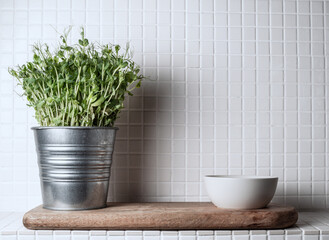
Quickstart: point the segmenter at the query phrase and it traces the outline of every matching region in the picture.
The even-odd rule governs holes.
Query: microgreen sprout
[[[141,80],[145,77],[140,73],[140,67],[132,60],[128,44],[125,53],[121,53],[119,45],[113,45],[109,44],[101,45],[97,45],[88,41],[82,27],[81,32],[81,38],[76,45],[68,45],[68,36],[69,30],[60,36],[61,41],[57,50],[52,52],[47,44],[33,44],[33,60],[15,68],[10,68],[9,73],[16,78],[23,89],[23,94],[28,100],[28,106],[35,108],[35,116],[38,122],[42,126],[113,126],[123,105],[126,94],[132,95],[131,91],[135,88],[141,87]]]

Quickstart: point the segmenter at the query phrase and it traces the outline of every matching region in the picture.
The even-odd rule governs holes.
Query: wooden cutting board
[[[76,230],[176,230],[192,229],[194,230],[209,229],[274,229],[290,227],[295,224],[298,218],[297,211],[292,207],[276,205],[270,205],[266,208],[253,210],[226,210],[215,207],[212,203],[204,202],[175,202],[163,203],[108,203],[108,207],[103,209],[79,211],[56,211],[44,209],[40,206],[36,207],[25,214],[23,220],[24,226],[30,229],[42,230],[51,229]]]

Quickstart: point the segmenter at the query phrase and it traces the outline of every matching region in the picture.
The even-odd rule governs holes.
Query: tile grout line
[[[287,192],[287,188],[286,169],[287,171],[286,164],[287,158],[286,149],[286,145],[287,141],[286,140],[286,136],[285,129],[287,128],[286,125],[286,120],[285,115],[286,117],[285,101],[283,101],[283,123],[284,127],[283,138],[283,167],[284,165],[283,172],[283,177],[284,175],[283,184],[283,188],[284,202],[287,203],[287,195],[286,190]],[[286,71],[285,67],[285,63],[286,51],[285,45],[284,43],[282,47],[283,55],[283,65],[284,69],[283,80],[283,94],[285,94],[285,81],[286,83],[285,75],[285,71]],[[282,18],[283,24],[283,30],[282,34],[283,42],[286,36],[285,31],[286,27],[285,26],[286,21],[285,16],[285,1],[283,0],[282,6],[283,12],[283,20]],[[284,95],[283,95],[284,97],[286,96]]]
[[[231,158],[231,154],[230,156],[231,150],[231,130],[230,125],[231,119],[230,110],[231,96],[230,92],[231,90],[230,85],[231,87],[231,81],[230,76],[231,78],[230,69],[230,60],[231,46],[228,40],[227,50],[227,57],[226,62],[227,60],[227,83],[228,81],[227,90],[227,118],[226,116],[227,124],[227,167],[228,165],[227,172],[229,174],[231,174],[231,162],[230,164]],[[231,24],[229,14],[231,13],[228,13],[227,16],[227,38],[229,41],[230,35],[230,26]],[[227,8],[228,12],[229,12],[230,12],[230,0],[226,0]]]
[[[114,181],[112,181],[113,185],[113,199],[118,200],[119,197],[116,190],[117,190],[117,171],[114,171],[113,173],[113,167],[111,167],[111,170],[112,180],[114,176],[115,183]],[[112,3],[113,14],[112,18],[113,26],[113,44],[117,44],[115,43],[116,37],[116,26],[115,9],[116,5],[114,0]],[[127,123],[129,120],[129,111],[127,111]],[[127,173],[128,177],[129,177],[129,172],[128,175]],[[124,180],[127,181],[127,179]],[[127,142],[126,145],[128,142],[127,140]],[[116,168],[118,168],[117,166]],[[129,182],[128,183],[129,185]]]
[[[258,175],[258,171],[259,149],[259,135],[258,137],[259,132],[258,121],[259,123],[258,117],[259,119],[259,111],[258,100],[257,96],[258,90],[257,85],[258,87],[258,71],[257,66],[258,68],[259,61],[258,56],[259,58],[258,52],[258,48],[256,44],[255,49],[255,67],[256,65],[255,72],[255,85],[256,107],[255,111],[256,115],[256,125],[255,129],[256,131],[255,142],[256,140],[255,149],[255,153],[256,151],[255,158],[255,175]],[[255,2],[255,27],[255,43],[259,42],[258,41],[258,17],[257,12],[258,14],[257,7],[257,0]]]
[[[310,108],[311,112],[311,125],[310,129],[311,133],[311,140],[310,145],[311,151],[310,149],[311,157],[311,183],[311,190],[312,202],[312,206],[313,206],[315,202],[314,195],[314,189],[315,191],[314,184],[314,151],[313,142],[314,138],[313,133],[314,135],[313,126],[314,121],[313,108],[313,85],[312,87],[313,82],[313,78],[314,62],[312,52],[313,54],[312,46],[313,42],[313,38],[311,33],[310,35],[310,44],[309,42],[310,48],[310,52],[311,60],[310,58],[311,63],[310,81],[310,96],[311,104]],[[313,23],[312,18],[312,11],[313,13],[312,4],[313,0],[309,1],[310,19],[310,26],[311,28]]]
[[[184,180],[185,180],[184,187],[184,199],[186,202],[187,198],[187,172],[188,152],[188,120],[187,122],[188,116],[188,93],[187,95],[188,87],[187,81],[188,75],[188,63],[187,65],[188,53],[189,42],[187,39],[187,25],[188,27],[187,20],[187,15],[188,9],[187,4],[188,0],[185,0],[186,12],[185,18],[186,24],[185,33],[184,31],[185,37],[185,69],[184,69],[185,95],[185,134],[184,138],[185,142],[185,153],[184,160],[185,168],[184,175],[185,173]]]
[[[170,92],[171,90],[170,96],[171,94],[170,102],[172,111],[171,114],[171,120],[170,118],[171,124],[171,144],[170,163],[170,180],[171,178],[170,187],[170,198],[172,202],[174,197],[175,199],[174,192],[174,177],[173,172],[174,166],[173,162],[174,150],[174,133],[174,128],[175,124],[174,123],[174,110],[173,112],[174,106],[173,98],[174,94],[174,82],[173,61],[173,46],[174,40],[171,36],[170,45],[170,50],[171,54],[170,63],[171,68],[170,75]],[[173,5],[172,6],[173,1],[171,0],[170,1],[170,9],[172,9]],[[173,21],[173,17],[171,13],[170,14],[171,23],[174,22]],[[170,34],[172,34],[172,24],[171,24],[170,29]]]
[[[298,112],[299,104],[299,100],[298,93],[299,95],[298,86],[298,81],[299,77],[297,73],[296,76],[296,96],[297,104],[296,108],[297,112],[297,138],[298,140],[299,134],[299,110]],[[297,29],[296,50],[296,58],[297,70],[299,67],[299,46],[298,42],[299,36],[299,32]],[[297,193],[298,201],[297,203],[299,207],[301,203],[300,198],[299,196],[301,195],[299,190],[300,184],[299,177],[300,179],[300,175],[298,172],[297,179],[298,179],[297,184]],[[297,158],[297,167],[299,173],[300,160],[299,149],[299,144],[297,140],[297,153],[296,152]],[[296,1],[296,12],[299,13],[299,3],[300,2]],[[299,14],[296,15],[297,21],[296,19],[297,23],[296,25],[298,30],[299,22]]]
[[[131,162],[134,161],[133,156],[130,155],[132,154],[128,154],[127,157],[127,166],[128,173],[127,175],[128,179],[125,180],[127,180],[128,192],[128,201],[129,201],[133,200],[130,198],[132,198],[130,194],[132,174],[131,167]],[[127,129],[127,134],[128,138],[127,143],[127,152],[130,153],[130,148],[131,150],[130,143],[130,128],[129,124],[130,120],[131,113],[130,115],[131,110],[130,103],[129,99],[125,101],[128,106],[127,117],[128,124]],[[129,17],[129,9],[130,7],[129,0],[127,0],[127,10],[123,11],[126,12],[128,12],[127,17],[127,19],[128,25],[126,30],[128,41],[130,36]],[[138,198],[138,196],[133,196],[136,198]],[[115,5],[115,1],[113,1],[114,3]],[[138,192],[138,191],[139,190],[135,191]],[[115,17],[115,12],[114,15]]]
[[[27,43],[28,43],[26,47],[27,57],[28,60],[30,54],[29,53],[29,42],[30,36],[29,32],[30,28],[30,25],[27,25]],[[29,22],[30,18],[30,0],[27,0],[27,22]],[[31,162],[28,161],[27,178],[30,179],[31,177],[30,171],[29,170]],[[31,191],[31,184],[29,184],[31,182],[29,182],[27,187],[27,192],[30,193]],[[31,197],[29,197],[27,203],[28,208],[31,202]],[[28,145],[27,146],[28,148]]]
[[[286,182],[287,184],[286,177],[286,162],[285,147],[283,147],[283,181],[282,186],[283,198],[284,198],[283,200],[285,204],[287,203],[286,192]],[[282,35],[283,41],[284,43],[285,36],[286,38],[285,29],[286,29],[285,26],[286,21],[285,16],[285,0],[282,0],[282,13],[283,11],[282,20],[283,30]],[[285,57],[285,45],[283,44],[283,54]],[[284,141],[285,143],[285,134],[283,134]],[[284,124],[285,127],[285,121],[283,118]],[[285,79],[283,79],[283,82],[285,82]]]
[[[327,71],[326,66],[327,68],[328,60],[326,55],[327,49],[327,43],[326,45],[327,39],[327,25],[326,21],[328,16],[326,14],[327,1],[323,1],[323,20],[324,24],[323,28],[324,34],[324,47],[323,51],[324,59],[324,65],[325,69],[324,74],[324,84],[326,83],[328,75],[327,76]],[[328,106],[326,100],[328,96],[328,92],[327,87],[324,87],[324,101],[325,121],[325,131],[324,135],[325,141],[325,152],[326,154],[328,151],[328,145],[327,147],[328,142],[327,137],[328,137],[327,133],[328,127],[327,128],[328,122],[328,118],[327,120],[328,115],[326,110]],[[329,204],[328,199],[328,170],[327,172],[328,166],[328,157],[325,153],[325,194],[326,195],[325,200],[325,205],[327,208]]]
[[[99,7],[98,12],[99,10],[99,17],[98,15],[99,19],[98,18],[99,26],[99,42],[102,44],[104,44],[103,40],[103,36],[102,21],[103,13],[102,8],[103,10],[103,3],[102,5],[103,1],[101,0],[99,0]],[[128,17],[129,19],[129,15],[128,13]],[[129,30],[128,33],[129,35]]]
[[[144,198],[145,188],[144,184],[145,178],[144,160],[144,156],[146,155],[144,151],[145,147],[144,142],[144,134],[145,128],[144,119],[145,121],[144,114],[144,89],[143,86],[140,90],[142,95],[141,98],[142,103],[141,104],[141,112],[142,110],[141,119],[142,123],[141,124],[141,140],[140,138],[141,144],[141,182],[142,182],[141,186],[141,190],[142,196],[140,196],[143,202]],[[156,52],[158,55],[158,42],[157,38],[158,36],[158,32],[156,32]],[[133,0],[129,0],[129,10],[128,15],[130,15],[132,11],[131,6],[131,1]],[[142,50],[144,50],[143,41],[142,43]],[[128,23],[129,25],[130,26],[130,20],[129,18]],[[157,78],[158,76],[158,69],[157,71]],[[142,59],[142,64],[143,62],[143,57]],[[130,27],[129,28],[129,32],[130,31]],[[157,60],[157,64],[158,66],[158,62]]]
[[[13,31],[12,36],[14,42],[15,34],[15,17],[16,13],[15,8],[15,1],[13,1],[13,25],[12,27]],[[12,169],[11,171],[13,178],[15,184],[16,182],[14,169],[15,169],[13,162],[14,164],[15,155],[14,150],[11,154],[12,161],[11,163]],[[14,65],[15,61],[15,44],[13,44],[12,49],[12,53],[14,56],[13,55],[12,65]],[[14,140],[11,141],[12,149],[14,149]],[[15,115],[13,110],[12,115],[12,117],[15,122]],[[14,124],[11,129],[13,136],[14,134]],[[15,106],[15,101],[13,96],[12,101],[13,106]],[[13,89],[15,89],[15,85],[13,80],[12,82],[13,86]]]
[[[217,28],[213,27],[213,38],[214,36],[213,43],[213,67],[214,71],[213,80],[214,85],[213,88],[213,112],[214,110],[213,119],[213,130],[214,134],[213,141],[213,150],[214,148],[213,161],[214,169],[213,174],[220,174],[218,173],[217,164],[217,127],[216,129],[217,123],[217,116],[216,112],[217,106],[216,96],[217,88],[217,76],[216,63],[217,65],[216,58],[216,40],[215,42],[216,36],[216,29]],[[213,26],[217,25],[216,24],[216,18],[217,20],[216,14],[213,14]],[[216,0],[211,1],[215,10],[216,8]]]
[[[271,42],[272,36],[271,13],[271,1],[269,1],[268,4],[268,8],[269,32],[268,34],[269,38],[269,68],[270,66],[269,75],[269,94],[270,98],[269,107],[269,116],[270,120],[269,124],[270,124],[269,128],[270,140],[269,144],[270,144],[269,148],[270,152],[269,158],[270,166],[269,171],[269,175],[272,176],[272,172],[273,166],[272,162],[273,154],[273,141],[273,134],[272,117],[272,113],[271,115],[272,109],[272,100],[273,100],[271,95],[272,95],[271,91],[272,77],[271,70],[273,70],[272,64],[272,52],[271,48],[272,46]],[[284,61],[283,59],[283,67],[285,66]],[[284,97],[284,89],[283,91],[283,99]],[[284,60],[284,55],[283,58]]]
[[[244,175],[249,175],[249,173],[246,174],[246,170],[245,149],[246,151],[245,142],[245,138],[244,129],[242,126],[244,126],[245,118],[245,96],[244,92],[245,86],[245,78],[243,73],[241,70],[241,90],[240,94],[241,98],[241,147],[240,152],[241,150],[241,174]],[[245,34],[244,33],[244,14],[241,14],[241,56],[242,54],[240,62],[242,70],[245,67],[244,60],[245,59],[244,54],[245,50],[244,45]],[[245,9],[244,1],[242,0],[241,3],[241,10],[243,13],[244,7]]]
[[[198,192],[199,198],[199,202],[201,199],[201,189],[202,191],[201,184],[201,177],[203,170],[203,144],[202,140],[203,132],[202,128],[203,124],[203,110],[201,97],[202,95],[202,72],[201,74],[202,65],[201,61],[202,61],[202,52],[201,42],[203,37],[202,36],[202,28],[200,28],[199,33],[199,39],[200,43],[199,54],[198,59],[199,57],[199,66],[200,70],[198,74],[199,78],[198,80],[199,82],[199,94],[198,98],[199,108],[199,159],[200,163],[199,174],[199,182],[198,186],[199,190]],[[198,0],[200,13],[199,16],[199,22],[201,26],[203,21],[201,16],[203,11],[202,2],[202,0],[200,0],[199,2]]]

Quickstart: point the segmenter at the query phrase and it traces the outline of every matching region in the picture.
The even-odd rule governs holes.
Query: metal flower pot
[[[47,209],[58,210],[82,210],[102,208],[106,206],[112,159],[112,156],[117,128],[107,127],[33,127],[37,153],[43,202],[43,207]]]

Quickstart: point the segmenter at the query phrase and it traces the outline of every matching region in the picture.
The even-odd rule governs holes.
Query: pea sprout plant
[[[117,118],[120,111],[123,107],[123,104],[126,94],[132,95],[131,91],[135,88],[140,87],[141,82],[144,77],[140,72],[140,67],[132,60],[128,44],[125,53],[121,53],[119,45],[114,45],[108,44],[102,45],[91,43],[85,37],[84,29],[82,27],[81,32],[81,38],[76,45],[68,45],[68,30],[61,35],[61,39],[58,49],[52,52],[47,44],[33,44],[33,60],[15,68],[10,68],[9,73],[16,78],[23,89],[23,94],[28,100],[28,106],[35,108],[35,116],[38,122],[42,126],[112,126]]]

